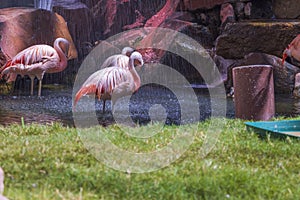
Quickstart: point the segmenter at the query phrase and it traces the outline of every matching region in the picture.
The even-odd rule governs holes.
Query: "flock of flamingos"
[[[98,99],[102,99],[104,101],[103,106],[103,112],[105,109],[105,101],[111,99],[112,94],[119,97],[131,94],[137,90],[141,84],[140,78],[134,67],[143,66],[144,62],[141,54],[130,47],[126,47],[122,50],[122,54],[119,54],[108,57],[101,66],[99,70],[92,74],[84,83],[75,96],[74,107],[82,96],[90,94],[95,94]],[[35,45],[21,51],[12,59],[7,61],[5,65],[0,70],[0,79],[5,78],[7,82],[11,82],[15,81],[18,75],[24,76],[26,75],[30,77],[31,81],[31,95],[33,95],[34,80],[36,76],[39,82],[38,92],[38,96],[41,97],[42,80],[45,73],[55,73],[63,71],[67,66],[69,43],[65,38],[57,38],[54,42],[53,47],[46,45]],[[112,111],[114,104],[116,102],[112,102]]]
[[[113,93],[117,97],[128,95],[138,90],[141,84],[140,78],[135,68],[137,66],[143,66],[144,62],[141,54],[130,47],[126,47],[122,50],[122,54],[113,55],[105,60],[98,71],[94,73],[85,81],[80,89],[75,96],[74,107],[82,96],[90,94],[94,94],[99,100],[102,99],[104,101],[103,106],[103,112],[105,109],[105,101],[111,99]],[[45,73],[55,73],[63,71],[67,67],[69,43],[65,38],[57,38],[54,42],[53,47],[46,45],[35,45],[21,51],[13,58],[7,61],[5,65],[0,70],[0,79],[5,78],[9,83],[16,80],[17,75],[28,75],[31,80],[31,95],[33,95],[34,80],[36,76],[39,82],[38,91],[38,96],[41,96],[42,80]],[[282,64],[288,56],[300,61],[300,34],[288,45],[283,54]],[[115,102],[112,102],[112,110]]]

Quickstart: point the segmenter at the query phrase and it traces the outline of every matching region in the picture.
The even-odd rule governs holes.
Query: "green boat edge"
[[[300,139],[300,133],[298,136],[288,132],[300,132],[300,120],[280,120],[278,121],[267,121],[249,122],[245,122],[248,131],[253,131],[258,134],[259,134],[260,137],[265,138],[269,136],[273,138],[279,138],[284,139],[288,137],[296,138]]]

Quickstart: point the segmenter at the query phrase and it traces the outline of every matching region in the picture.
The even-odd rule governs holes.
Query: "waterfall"
[[[52,6],[53,0],[34,0],[34,7],[36,8],[48,10],[52,11]]]

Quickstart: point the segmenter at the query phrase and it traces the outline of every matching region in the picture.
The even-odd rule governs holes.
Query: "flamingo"
[[[4,182],[3,184],[4,180],[4,173],[1,167],[0,168],[0,195],[3,193],[4,189]]]
[[[113,66],[117,66],[128,69],[129,58],[132,52],[134,52],[134,49],[130,47],[124,47],[122,50],[121,54],[119,54],[113,55],[107,58],[103,63],[100,68],[101,69]]]
[[[105,110],[105,101],[111,99],[112,95],[116,95],[118,97],[125,96],[131,94],[136,91],[137,91],[141,83],[140,78],[135,69],[135,63],[142,66],[144,62],[143,63],[142,55],[138,52],[133,52],[130,57],[128,61],[128,69],[123,68],[119,66],[114,66],[98,70],[89,77],[84,83],[80,89],[75,96],[74,107],[75,107],[80,98],[88,94],[95,94],[98,98],[103,100],[103,114]],[[112,112],[114,112],[114,99],[112,105]]]
[[[1,167],[0,168],[0,200],[8,200],[6,197],[2,196],[4,189],[4,182],[3,184],[4,180],[4,173]]]
[[[283,65],[287,57],[292,57],[296,59],[298,61],[300,61],[300,33],[297,37],[292,40],[292,41],[284,51],[283,54],[282,63]]]
[[[55,73],[63,71],[67,66],[67,55],[69,48],[69,43],[67,39],[61,38],[57,38],[54,42],[54,47],[47,45],[42,44],[40,45],[34,45],[30,47],[25,49],[17,54],[17,55],[6,63],[0,70],[0,78],[7,75],[7,82],[11,82],[16,80],[17,75],[19,74],[23,77],[24,75],[28,75],[31,80],[31,95],[33,95],[33,86],[35,76],[39,80],[38,97],[42,96],[41,95],[42,80],[45,73]],[[66,52],[63,51],[60,45],[63,44],[66,49]]]
[[[0,196],[0,200],[9,200],[7,198],[1,195]]]

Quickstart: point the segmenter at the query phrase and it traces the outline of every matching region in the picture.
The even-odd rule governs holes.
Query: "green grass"
[[[154,130],[159,133],[150,138],[134,138],[124,133],[124,127],[113,126],[98,129],[118,147],[130,151],[145,153],[155,151],[170,143],[177,133],[189,131],[195,136],[193,143],[185,153],[176,161],[170,165],[159,170],[147,173],[133,173],[117,171],[108,167],[97,160],[85,147],[76,130],[56,124],[46,126],[42,125],[13,125],[6,127],[0,127],[0,166],[5,170],[5,190],[4,195],[12,199],[36,199],[40,200],[51,199],[163,199],[300,199],[300,141],[290,138],[282,140],[269,138],[261,140],[255,133],[248,131],[241,120],[233,120],[223,119],[219,121],[225,124],[219,137],[215,147],[204,159],[201,155],[201,148],[210,123],[214,120],[181,127],[169,126],[162,129],[156,124],[138,128],[127,128],[131,132],[139,129],[146,133]]]

